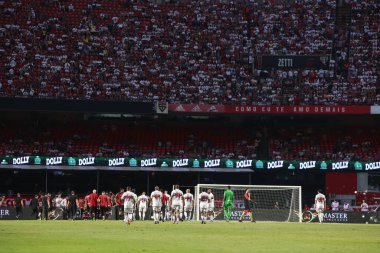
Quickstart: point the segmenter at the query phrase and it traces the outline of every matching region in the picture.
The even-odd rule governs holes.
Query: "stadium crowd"
[[[263,157],[274,160],[304,160],[375,161],[380,160],[380,131],[378,127],[364,126],[336,126],[332,125],[328,127],[298,125],[297,126],[271,121],[262,124],[222,125],[218,122],[212,122],[200,124],[190,121],[184,123],[173,121],[158,121],[154,122],[141,120],[127,123],[123,123],[116,121],[94,121],[68,120],[64,123],[59,120],[26,120],[22,119],[17,121],[4,121],[0,128],[3,134],[0,138],[0,156],[62,156],[85,157],[131,157],[208,158],[259,159]]]
[[[69,120],[65,123],[47,119],[45,120],[4,122],[1,128],[4,134],[0,138],[0,156],[22,156],[26,155],[53,156],[114,157],[156,157],[201,158],[207,157],[212,158],[241,158],[248,157],[252,159],[256,158],[257,149],[262,137],[262,133],[258,131],[252,134],[252,128],[230,127],[222,127],[217,123],[202,125],[195,123],[182,124],[177,122],[151,122],[137,121],[129,123],[93,121],[85,122],[78,120]]]
[[[353,127],[344,129],[334,129],[314,127],[283,127],[277,131],[273,132],[273,137],[270,141],[270,158],[276,160],[320,160],[329,161],[333,160],[346,161],[372,161],[380,159],[380,144],[378,138],[380,133],[378,128],[357,128]]]
[[[335,0],[251,1],[192,1],[188,0],[162,1],[120,0],[116,1],[88,0],[69,0],[65,1],[47,0],[30,2],[23,0],[0,0],[0,73],[0,96],[53,98],[144,101],[165,100],[171,103],[240,103],[264,105],[311,104],[329,105],[336,104],[380,104],[380,94],[378,84],[379,67],[374,62],[378,61],[379,3],[375,0],[351,0],[353,10],[349,62],[345,67],[349,74],[345,76],[334,71],[338,59],[331,59],[329,70],[313,70],[297,69],[286,71],[265,71],[252,68],[254,56],[263,54],[278,55],[331,55],[335,29]]]

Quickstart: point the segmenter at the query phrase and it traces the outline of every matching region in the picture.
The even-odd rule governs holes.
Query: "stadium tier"
[[[157,252],[277,252],[316,252],[323,251],[341,253],[354,252],[379,253],[380,238],[380,182],[380,0],[0,0],[0,236],[1,252]]]
[[[88,0],[48,1],[2,0],[0,4],[0,74],[0,96],[23,97],[145,101],[163,100],[172,103],[207,103],[211,104],[234,103],[265,105],[285,105],[292,104],[315,105],[380,104],[378,81],[379,69],[377,64],[379,52],[378,34],[379,24],[379,3],[375,0],[360,0],[350,1],[349,10],[351,21],[349,29],[342,28],[340,10],[335,0],[315,1],[276,1],[272,0],[252,1],[191,1],[187,0],[171,1],[96,1]],[[325,61],[326,68],[310,68],[305,57],[306,68],[271,69],[261,70],[259,60],[264,55],[317,56]],[[281,65],[287,65],[289,59],[285,59]]]
[[[378,161],[380,153],[380,127],[363,124],[358,126],[349,124],[338,125],[318,126],[319,119],[310,121],[316,126],[306,126],[302,121],[298,124],[291,121],[283,121],[279,127],[277,120],[254,121],[238,124],[231,123],[216,119],[205,122],[189,119],[180,121],[176,119],[158,120],[153,121],[136,119],[123,122],[116,120],[86,120],[75,118],[63,120],[59,119],[29,119],[7,120],[3,121],[2,134],[0,138],[0,156],[34,156],[115,157],[201,158],[295,160],[306,161],[310,160],[327,161]]]
[[[145,157],[149,156],[164,157],[183,157],[187,158],[210,157],[234,157],[243,156],[254,158],[256,153],[256,149],[260,140],[260,136],[253,132],[253,128],[226,126],[221,126],[217,123],[201,124],[186,124],[176,123],[172,121],[167,123],[163,122],[157,124],[149,122],[134,123],[106,122],[89,122],[83,124],[72,122],[62,125],[58,123],[49,125],[39,124],[41,128],[36,129],[33,125],[23,127],[17,124],[12,127],[6,127],[0,139],[0,156],[11,155],[42,155],[79,156],[116,157],[120,156],[127,157]]]
[[[280,129],[282,130],[272,132],[272,137],[270,141],[270,155],[272,159],[299,160],[308,160],[312,159],[321,160],[347,160],[345,161],[372,160],[377,159],[380,153],[379,129],[370,129],[359,127],[350,127],[341,129],[337,128],[321,127],[290,127]]]

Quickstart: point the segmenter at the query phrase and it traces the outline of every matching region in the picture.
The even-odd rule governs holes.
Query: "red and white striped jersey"
[[[184,197],[185,205],[191,205],[193,201],[194,197],[193,199],[193,194],[189,193],[185,193],[183,197]]]
[[[209,194],[206,192],[201,192],[199,196],[199,200],[202,202],[207,203],[209,202]]]
[[[122,201],[124,198],[124,203],[134,204],[137,201],[137,197],[135,193],[134,195],[134,193],[130,191],[126,191],[126,193],[125,191],[121,197]]]
[[[151,193],[152,205],[154,206],[158,206],[162,205],[162,192],[157,190],[156,190]]]

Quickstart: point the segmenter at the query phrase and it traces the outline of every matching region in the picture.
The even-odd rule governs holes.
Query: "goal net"
[[[282,186],[260,185],[230,185],[234,195],[234,208],[231,216],[231,220],[238,220],[240,217],[244,209],[244,194],[248,188],[250,191],[253,202],[253,214],[256,221],[271,221],[294,222],[302,222],[302,217],[298,214],[302,214],[301,209],[301,186]],[[199,221],[199,194],[205,190],[205,193],[210,188],[214,196],[214,206],[215,220],[223,220],[224,218],[223,202],[224,192],[227,188],[228,185],[208,184],[200,184],[195,187],[195,198],[194,219]],[[249,220],[248,215],[244,215],[244,219]]]

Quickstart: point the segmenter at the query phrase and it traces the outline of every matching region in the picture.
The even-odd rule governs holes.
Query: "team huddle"
[[[120,196],[120,203],[123,203],[124,220],[127,224],[131,224],[134,219],[135,210],[138,209],[139,216],[141,220],[145,220],[146,213],[149,205],[152,209],[154,223],[158,225],[160,221],[171,220],[173,223],[178,224],[180,220],[191,220],[194,208],[194,197],[188,188],[185,194],[179,189],[179,185],[176,185],[170,195],[166,192],[168,191],[162,192],[157,185],[151,194],[150,197],[146,196],[144,191],[139,197],[132,191],[130,187],[127,187],[126,191]],[[208,217],[212,222],[214,218],[214,197],[210,189],[207,190],[209,191],[200,193],[199,197],[200,205],[200,211],[202,219],[202,224],[206,223]]]

